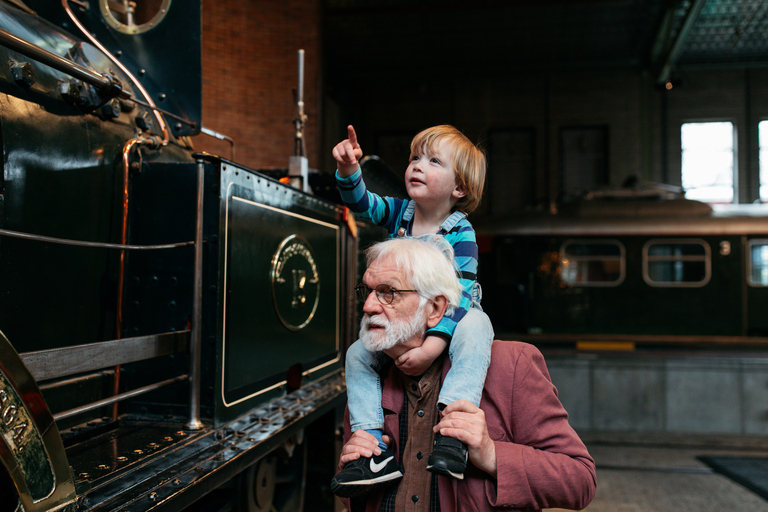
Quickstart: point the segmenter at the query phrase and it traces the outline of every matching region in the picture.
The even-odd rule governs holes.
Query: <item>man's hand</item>
[[[468,448],[469,460],[477,467],[495,478],[497,474],[497,466],[495,444],[489,437],[484,412],[473,404],[463,400],[459,400],[448,405],[442,412],[443,418],[432,430],[446,436],[455,438],[466,444]]]
[[[369,433],[363,430],[355,430],[349,440],[342,448],[338,469],[342,470],[346,464],[361,457],[370,457],[381,454],[381,450],[375,437]],[[385,435],[382,440],[389,446],[391,439]]]
[[[337,164],[338,171],[340,176],[345,178],[350,176],[358,169],[358,160],[363,157],[363,152],[358,142],[354,126],[350,125],[347,127],[348,133],[348,138],[339,143],[334,147],[332,152]]]
[[[421,346],[410,349],[395,359],[395,365],[405,374],[411,376],[417,376],[422,375],[443,352],[447,346],[446,340],[439,336],[430,336],[425,337],[424,343]]]

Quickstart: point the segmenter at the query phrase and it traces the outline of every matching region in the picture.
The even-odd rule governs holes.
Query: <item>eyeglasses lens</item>
[[[380,284],[375,289],[377,298],[381,303],[386,304],[392,304],[394,297],[394,293],[392,288],[388,285]]]
[[[371,292],[375,291],[377,300],[383,304],[392,304],[394,297],[393,289],[390,286],[383,284],[378,285],[374,290],[363,283],[359,283],[355,288],[358,295],[358,299],[362,302],[366,301]]]

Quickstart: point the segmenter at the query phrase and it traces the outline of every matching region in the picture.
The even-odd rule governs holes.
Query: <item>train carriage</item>
[[[561,343],[625,341],[634,344],[669,346],[676,344],[735,345],[763,343],[768,332],[768,320],[763,312],[768,299],[766,275],[766,244],[768,240],[768,209],[763,205],[710,205],[665,193],[653,195],[624,193],[617,197],[595,196],[565,205],[556,213],[527,213],[510,218],[482,220],[477,227],[483,250],[480,267],[485,296],[484,305],[498,331],[545,343]]]

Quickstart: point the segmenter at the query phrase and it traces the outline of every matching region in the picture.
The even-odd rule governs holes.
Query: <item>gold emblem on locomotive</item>
[[[296,235],[291,235],[282,241],[272,259],[271,278],[272,290],[275,309],[280,320],[290,330],[300,330],[307,326],[314,316],[319,302],[320,280],[312,250],[308,242],[304,239]]]

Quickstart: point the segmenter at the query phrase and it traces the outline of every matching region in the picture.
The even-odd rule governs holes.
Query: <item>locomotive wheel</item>
[[[306,472],[306,443],[291,446],[290,453],[280,448],[252,466],[241,475],[239,487],[239,512],[290,512],[303,509]]]
[[[273,502],[275,491],[275,487],[277,460],[277,456],[271,455],[256,463],[247,470],[244,476],[244,483],[245,487],[242,494],[243,502],[241,508],[242,512],[276,512]]]

